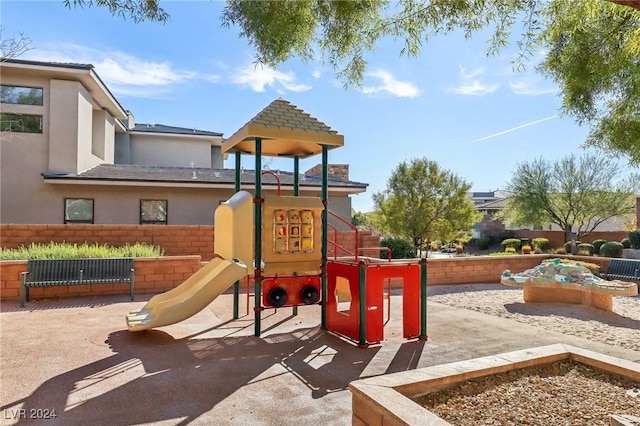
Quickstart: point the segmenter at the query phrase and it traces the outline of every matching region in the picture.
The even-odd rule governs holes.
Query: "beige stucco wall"
[[[213,223],[213,214],[218,205],[232,196],[235,191],[228,189],[161,187],[137,186],[135,187],[121,186],[51,184],[43,184],[40,177],[40,182],[32,182],[32,187],[39,187],[37,209],[33,203],[30,210],[25,216],[25,220],[19,215],[12,216],[12,220],[7,221],[2,218],[2,223],[64,224],[64,198],[94,198],[94,224],[139,224],[140,199],[160,199],[168,201],[168,225],[209,225]],[[350,216],[350,198],[340,195],[329,196],[329,208],[348,220]],[[300,196],[313,196],[315,194],[303,191]],[[272,191],[264,191],[263,196],[274,195]],[[20,204],[28,205],[30,200],[24,199]]]
[[[107,163],[114,163],[115,137],[115,121],[107,111],[103,110],[94,110],[92,113],[92,155]]]
[[[148,134],[139,134],[133,133],[130,137],[130,164],[156,166],[190,167],[192,162],[194,167],[211,168],[211,143],[209,139],[195,140],[191,140],[177,136],[168,136]]]

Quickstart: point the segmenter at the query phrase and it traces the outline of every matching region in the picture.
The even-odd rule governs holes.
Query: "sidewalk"
[[[181,323],[148,332],[131,333],[126,330],[124,317],[129,311],[140,308],[149,297],[137,296],[135,302],[128,301],[126,296],[68,299],[31,304],[19,309],[17,302],[2,303],[0,316],[1,336],[1,424],[19,424],[35,422],[32,417],[55,413],[55,418],[40,424],[89,425],[310,425],[351,425],[351,397],[347,384],[356,379],[554,343],[566,343],[634,361],[640,361],[640,352],[633,351],[547,331],[506,319],[432,303],[428,304],[428,342],[401,339],[400,296],[392,296],[392,317],[385,329],[385,342],[380,346],[362,349],[320,329],[320,308],[316,306],[299,307],[299,316],[291,316],[291,309],[267,310],[263,314],[261,339],[253,336],[253,314],[232,321],[232,295],[224,294],[197,315]],[[245,315],[245,298],[241,296],[240,314]]]

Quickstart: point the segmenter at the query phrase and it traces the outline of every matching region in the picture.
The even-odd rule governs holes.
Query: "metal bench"
[[[600,277],[611,280],[632,280],[636,281],[640,280],[640,260],[613,258],[610,262],[607,268],[607,273],[600,273]]]
[[[134,258],[100,258],[86,259],[46,259],[28,260],[27,271],[22,273],[20,292],[20,307],[24,306],[25,299],[30,301],[29,292],[30,287],[44,287],[78,285],[105,284],[128,284],[130,288],[130,299],[134,299]]]

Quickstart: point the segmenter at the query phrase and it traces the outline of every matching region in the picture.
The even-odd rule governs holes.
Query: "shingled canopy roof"
[[[256,138],[262,138],[261,152],[262,156],[277,156],[306,158],[321,153],[323,145],[333,148],[344,146],[344,136],[284,99],[280,98],[271,103],[229,138],[222,142],[222,152],[238,151],[249,154],[256,155]]]

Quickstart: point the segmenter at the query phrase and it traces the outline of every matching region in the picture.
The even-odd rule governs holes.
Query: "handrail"
[[[386,247],[364,247],[357,249],[360,251],[386,251],[387,253],[387,259],[390,263],[391,262],[392,258],[392,251],[390,248]]]
[[[281,194],[281,185],[280,180],[276,173],[273,173],[275,172],[268,170],[262,171],[262,175],[268,174],[272,175],[276,179],[277,185],[277,196],[280,196]]]
[[[357,263],[358,260],[358,256],[359,232],[358,228],[351,223],[335,213],[331,210],[327,210],[329,214],[342,223],[346,225],[350,228],[355,231],[355,245],[353,254]],[[337,243],[337,228],[329,224],[328,226],[332,227],[334,231],[335,239],[334,243]]]

